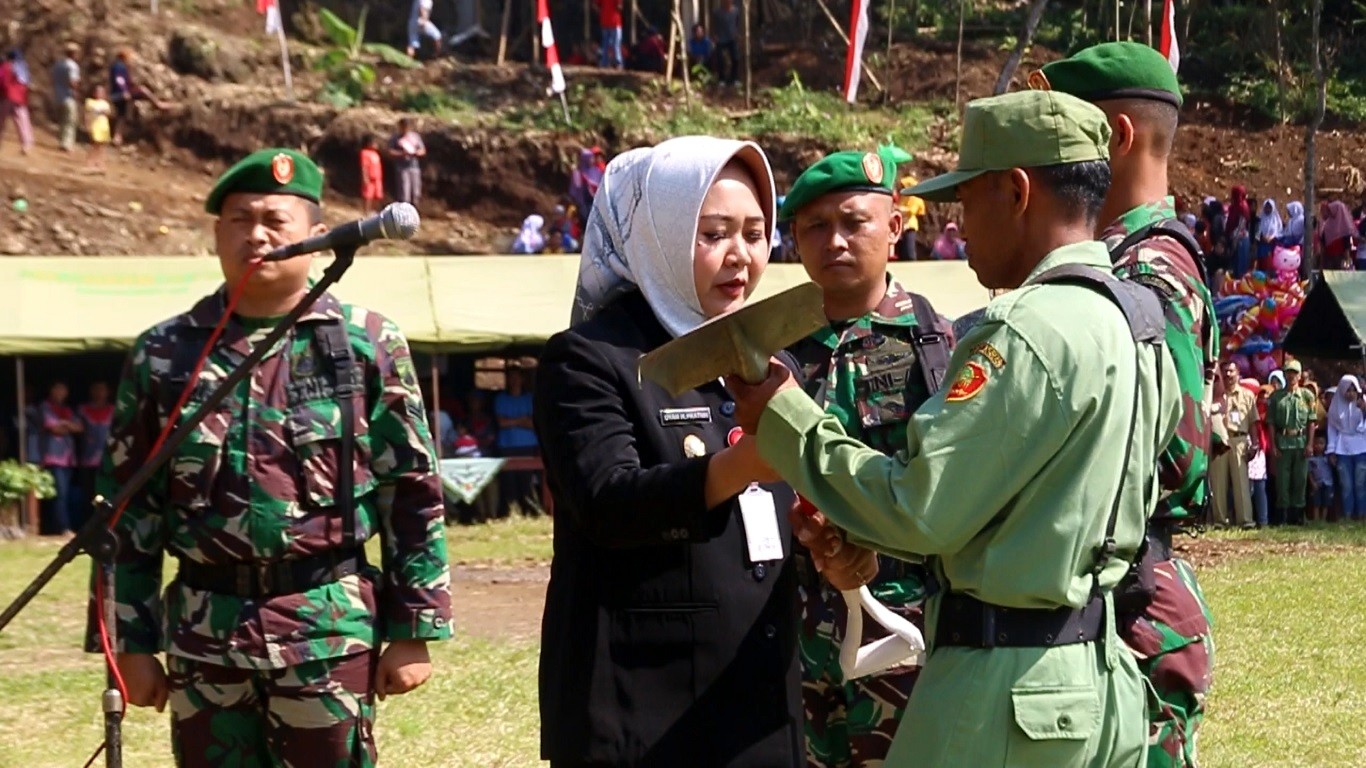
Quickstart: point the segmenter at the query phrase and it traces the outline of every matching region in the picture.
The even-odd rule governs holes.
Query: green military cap
[[[225,196],[237,192],[296,195],[316,203],[321,201],[323,185],[323,174],[316,164],[305,155],[292,149],[274,148],[257,151],[247,156],[227,170],[218,180],[205,202],[205,209],[209,214],[219,215]]]
[[[892,195],[896,176],[895,147],[883,146],[876,152],[843,151],[830,154],[805,170],[792,185],[779,211],[779,221],[789,221],[806,205],[827,194],[835,192],[862,191]]]
[[[1068,58],[1049,63],[1028,78],[1032,88],[1064,92],[1091,102],[1113,99],[1132,98],[1156,100],[1180,107],[1183,101],[1178,81],[1169,61],[1158,51],[1144,44],[1124,41],[1099,44],[1085,49]]]
[[[958,165],[955,171],[927,180],[902,192],[936,202],[954,202],[958,185],[986,173],[1017,168],[1030,168],[1109,159],[1108,143],[1112,133],[1104,113],[1097,107],[1070,95],[1048,91],[1024,91],[970,101],[964,113]]]
[[[1283,370],[1287,372],[1302,372],[1302,367],[1301,362],[1295,359],[1291,359],[1284,364]]]

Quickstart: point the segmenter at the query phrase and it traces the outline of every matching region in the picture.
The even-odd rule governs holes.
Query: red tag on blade
[[[743,436],[744,432],[742,428],[737,426],[730,429],[727,436],[727,442],[728,446],[733,446],[737,444]]]

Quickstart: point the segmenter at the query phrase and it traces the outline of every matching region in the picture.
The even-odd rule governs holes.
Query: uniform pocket
[[[290,438],[299,464],[302,492],[300,499],[314,508],[333,507],[340,496],[338,482],[343,430],[340,404],[334,401],[316,401],[292,408],[289,419]],[[352,496],[357,498],[370,492],[376,484],[368,458],[367,423],[358,410],[354,418],[353,477]]]
[[[1016,728],[1011,730],[1008,745],[1008,765],[1034,765],[1061,768],[1086,765],[1088,742],[1099,728],[1100,710],[1097,690],[1092,686],[1017,687],[1011,690],[1011,702]]]
[[[167,487],[167,500],[173,506],[188,510],[204,509],[210,505],[214,483],[223,464],[225,438],[231,414],[220,412],[211,414],[189,434],[168,464]],[[192,404],[186,407],[186,413],[192,413],[198,407]]]

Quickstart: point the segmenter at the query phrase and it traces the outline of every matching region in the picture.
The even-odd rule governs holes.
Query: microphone
[[[299,242],[274,249],[264,257],[263,261],[278,261],[301,255],[345,247],[355,247],[380,239],[408,240],[418,232],[420,225],[420,217],[415,207],[408,203],[399,202],[388,205],[377,214],[365,219],[345,223],[326,232]]]

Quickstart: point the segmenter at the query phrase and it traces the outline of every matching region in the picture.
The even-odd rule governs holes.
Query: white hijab
[[[1356,376],[1350,375],[1344,375],[1337,386],[1328,413],[1329,423],[1337,432],[1355,434],[1362,430],[1364,419],[1362,411],[1355,403],[1362,387]],[[1349,383],[1353,389],[1355,396],[1349,399],[1345,394]]]
[[[1262,204],[1258,226],[1258,236],[1273,239],[1279,238],[1282,234],[1283,224],[1278,208],[1274,199],[1268,198]]]
[[[607,167],[586,225],[571,325],[588,320],[621,295],[638,286],[663,328],[676,338],[707,321],[697,296],[693,273],[693,256],[701,205],[717,175],[733,158],[746,163],[755,179],[770,233],[776,221],[776,191],[769,161],[756,143],[703,136],[688,136],[671,139],[650,148],[633,149],[614,158]]]

